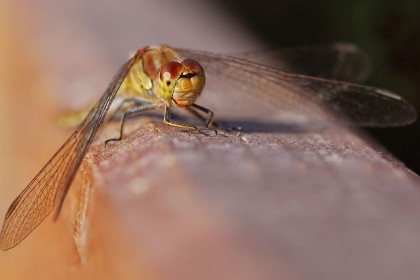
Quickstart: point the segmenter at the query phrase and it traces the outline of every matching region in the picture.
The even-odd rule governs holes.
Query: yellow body
[[[172,49],[163,45],[145,47],[139,51],[143,52],[141,59],[134,64],[121,85],[113,105],[108,112],[110,116],[115,114],[118,109],[119,104],[125,100],[129,99],[147,103],[159,104],[159,107],[175,105],[182,107],[187,107],[193,104],[200,94],[204,86],[205,82],[204,72],[202,68],[190,63],[190,60],[186,60],[186,67],[182,66],[179,72],[170,74],[166,73],[160,73],[161,68],[168,63],[175,62],[181,65],[183,61],[181,57]],[[86,108],[76,112],[67,113],[60,116],[59,124],[68,127],[73,127],[79,125],[89,112],[92,106]],[[190,77],[193,71],[201,72],[197,75]]]

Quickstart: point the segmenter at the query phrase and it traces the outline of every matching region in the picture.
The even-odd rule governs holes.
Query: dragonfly
[[[188,49],[172,48],[165,45],[150,46],[139,49],[128,61],[123,64],[100,99],[88,112],[75,131],[12,203],[6,214],[0,236],[0,249],[8,250],[19,244],[48,216],[53,212],[53,220],[57,220],[71,184],[98,130],[108,115],[119,115],[121,124],[118,137],[107,140],[106,143],[122,140],[124,123],[130,115],[156,109],[163,109],[163,123],[186,130],[196,130],[196,126],[172,121],[169,115],[169,108],[176,107],[183,109],[200,119],[207,128],[212,128],[215,112],[226,118],[235,117],[237,112],[247,112],[249,116],[276,116],[270,120],[276,120],[278,111],[290,111],[307,116],[311,119],[329,120],[351,124],[367,126],[394,126],[412,123],[416,118],[416,112],[410,104],[400,96],[384,89],[356,84],[366,77],[368,65],[362,53],[352,45],[343,43],[317,47],[310,47],[297,49],[273,50],[226,55]],[[211,110],[197,104],[196,101],[203,91],[205,84],[211,95]],[[109,110],[117,96],[123,100],[113,111]],[[234,90],[240,93],[234,96],[229,92]],[[281,64],[273,64],[276,58],[280,60]],[[286,72],[291,70],[297,73]]]

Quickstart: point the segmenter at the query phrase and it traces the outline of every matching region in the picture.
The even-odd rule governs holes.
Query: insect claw
[[[212,136],[214,137],[218,135],[218,133],[216,129],[210,128],[207,128],[203,129],[197,129],[198,132],[206,136]],[[206,133],[208,132],[211,131],[212,133],[213,134]]]
[[[113,138],[109,139],[104,142],[104,143],[107,148],[109,144],[111,142],[118,142],[122,140],[122,138],[120,137],[118,138]]]

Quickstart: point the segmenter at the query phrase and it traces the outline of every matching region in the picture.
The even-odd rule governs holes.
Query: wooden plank
[[[94,184],[88,216],[86,256],[91,266],[100,258],[112,259],[114,251],[123,251],[115,263],[110,261],[107,273],[117,272],[121,262],[132,270],[139,265],[138,276],[145,270],[161,279],[213,279],[217,278],[246,279],[262,278],[267,279],[303,279],[358,278],[364,279],[380,277],[390,279],[399,275],[408,279],[415,274],[414,263],[419,256],[417,242],[420,224],[415,220],[420,211],[418,200],[418,178],[384,153],[371,148],[366,142],[347,129],[332,127],[319,132],[295,133],[236,133],[223,132],[216,136],[208,136],[198,133],[184,133],[164,126],[158,121],[143,119],[131,124],[138,127],[125,140],[105,148],[102,141],[116,129],[109,128],[100,138],[88,158],[88,165],[92,169]]]

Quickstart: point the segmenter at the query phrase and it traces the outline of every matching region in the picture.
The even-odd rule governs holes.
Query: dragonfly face
[[[166,101],[169,102],[173,101],[178,106],[183,107],[187,107],[192,105],[200,95],[205,85],[205,74],[203,68],[197,61],[190,59],[186,59],[180,62],[173,61],[166,63],[161,67],[156,86],[157,94]]]

